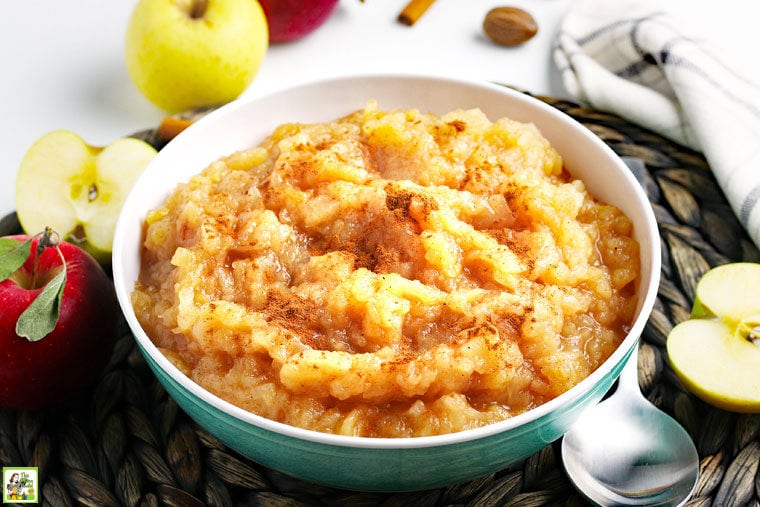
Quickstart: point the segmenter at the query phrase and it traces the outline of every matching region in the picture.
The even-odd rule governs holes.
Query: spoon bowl
[[[679,423],[649,402],[641,393],[638,382],[638,345],[635,345],[627,363],[621,373],[616,391],[607,399],[583,413],[562,440],[562,456],[568,476],[582,494],[599,505],[625,505],[672,506],[683,505],[693,493],[699,474],[699,457],[691,437]]]

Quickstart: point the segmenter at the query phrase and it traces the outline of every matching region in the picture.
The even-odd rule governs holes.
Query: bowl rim
[[[133,287],[128,287],[122,269],[126,243],[126,212],[136,199],[135,192],[130,191],[116,225],[113,247],[113,275],[118,300],[130,329],[142,351],[165,373],[193,396],[233,418],[267,431],[305,441],[339,447],[402,450],[460,444],[493,436],[547,417],[563,406],[571,406],[574,400],[581,398],[617,365],[626,359],[637,343],[655,303],[661,270],[660,239],[654,214],[644,191],[620,157],[594,133],[569,115],[524,92],[499,84],[486,81],[441,75],[411,73],[365,73],[304,81],[263,95],[233,101],[210,112],[178,135],[176,139],[189,137],[200,125],[218,121],[242,108],[252,108],[257,103],[283,95],[297,93],[315,86],[333,86],[353,81],[378,80],[422,81],[456,85],[500,93],[513,100],[520,101],[547,114],[560,123],[577,130],[618,167],[620,176],[628,180],[635,193],[637,205],[643,208],[647,230],[653,232],[645,237],[651,244],[640,244],[640,249],[648,248],[652,252],[649,279],[639,279],[639,286],[647,288],[630,329],[616,349],[595,371],[567,391],[535,408],[501,421],[462,431],[429,436],[407,437],[365,437],[330,434],[289,425],[252,413],[221,398],[202,387],[183,373],[161,353],[138,322],[130,298]],[[133,190],[137,189],[141,180],[149,178],[152,169],[164,159],[161,150],[134,184]]]

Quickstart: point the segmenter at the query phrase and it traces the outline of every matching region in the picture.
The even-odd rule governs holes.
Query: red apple
[[[269,42],[284,42],[296,40],[305,36],[313,31],[325,22],[336,6],[338,0],[258,0],[266,16],[269,28]]]
[[[116,339],[119,311],[111,280],[98,263],[82,249],[70,243],[60,242],[57,247],[44,248],[36,261],[39,236],[32,241],[30,253],[24,264],[9,277],[0,282],[0,406],[24,410],[42,408],[68,399],[92,382],[108,361]],[[18,318],[40,294],[44,286],[60,273],[63,263],[61,256],[65,259],[66,277],[59,308],[58,319],[53,330],[37,341],[32,341],[15,333]],[[23,243],[30,236],[18,235],[7,238]]]

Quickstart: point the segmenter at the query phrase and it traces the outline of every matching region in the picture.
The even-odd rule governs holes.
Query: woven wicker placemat
[[[109,506],[121,505],[220,506],[381,505],[437,506],[458,505],[585,505],[583,498],[574,489],[563,470],[557,441],[515,466],[469,482],[429,491],[393,494],[361,493],[337,490],[310,484],[267,469],[230,450],[190,420],[168,396],[147,367],[124,323],[111,362],[95,387],[64,407],[33,412],[0,411],[0,466],[38,466],[42,504]],[[646,168],[638,175],[655,210],[663,243],[662,280],[655,309],[644,332],[639,359],[640,384],[648,398],[683,424],[696,442],[701,462],[700,479],[690,505],[760,505],[760,415],[733,414],[708,406],[683,390],[670,368],[664,350],[665,338],[674,324],[688,318],[697,279],[712,266],[734,261],[760,261],[760,254],[735,218],[701,155],[610,114],[594,111],[569,101],[540,96],[536,97],[585,124],[620,155],[641,158]],[[18,230],[14,215],[0,220],[0,236]],[[161,148],[154,129],[139,134]]]

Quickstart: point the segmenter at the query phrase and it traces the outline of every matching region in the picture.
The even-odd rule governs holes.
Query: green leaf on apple
[[[31,239],[21,242],[7,238],[0,238],[0,281],[7,279],[22,266],[29,256],[31,248]]]
[[[66,272],[64,268],[52,279],[48,282],[38,296],[20,316],[16,324],[16,333],[32,342],[41,340],[55,328],[59,315],[66,278]]]

